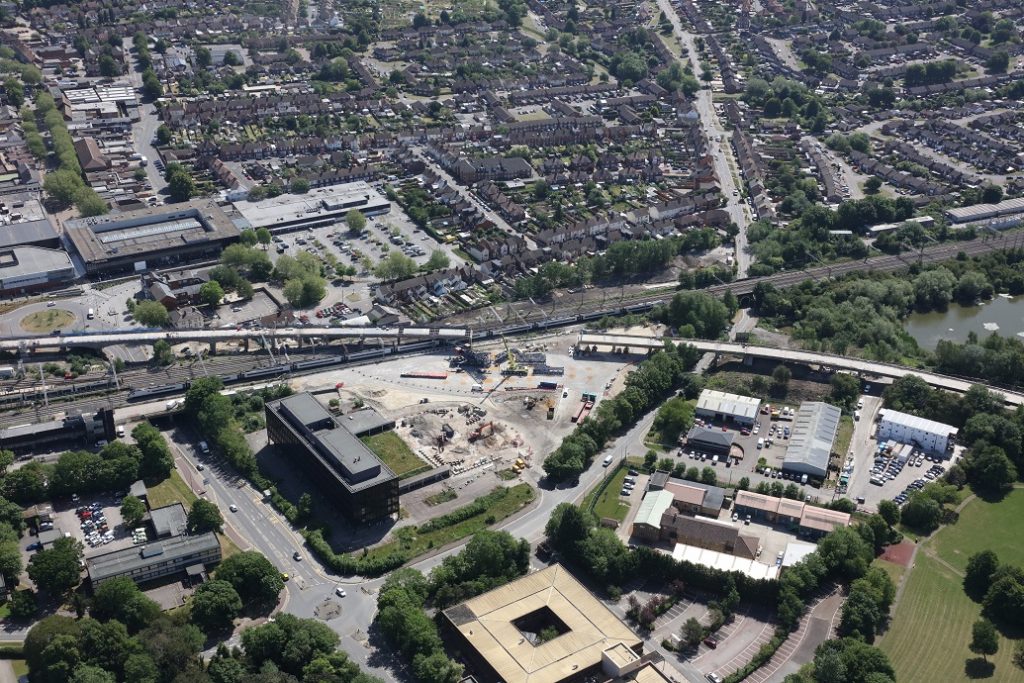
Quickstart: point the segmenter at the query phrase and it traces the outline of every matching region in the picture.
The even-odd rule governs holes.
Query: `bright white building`
[[[890,440],[905,444],[910,444],[922,451],[945,456],[952,448],[952,440],[959,431],[952,426],[912,415],[888,409],[881,409],[879,413],[879,421],[876,437],[879,441]]]
[[[760,399],[715,390],[705,389],[701,393],[698,399],[695,412],[697,416],[714,421],[728,421],[747,426],[752,425],[756,419],[761,402]]]

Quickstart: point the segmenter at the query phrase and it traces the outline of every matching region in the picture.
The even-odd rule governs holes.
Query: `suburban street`
[[[147,158],[149,162],[146,167],[147,177],[152,186],[154,195],[160,195],[166,187],[167,183],[163,175],[154,166],[154,162],[161,157],[151,143],[161,123],[154,104],[143,102],[141,92],[143,86],[142,73],[137,59],[133,54],[127,75],[130,85],[139,92],[140,102],[138,107],[139,121],[133,121],[132,128],[132,135],[135,149],[143,156]],[[123,37],[122,42],[122,48],[126,55],[132,54],[133,46],[133,37]]]
[[[735,238],[737,267],[737,278],[746,278],[750,263],[746,233],[749,220],[744,199],[731,170],[730,161],[732,157],[729,143],[721,143],[726,135],[713,106],[712,90],[703,87],[695,96],[694,106],[699,116],[713,162],[716,176],[726,201],[725,209],[734,223],[740,228]],[[685,30],[675,9],[669,0],[658,0],[659,9],[669,18],[682,47],[684,54],[679,59],[681,67],[690,67],[695,75],[699,75],[701,70],[693,34]]]

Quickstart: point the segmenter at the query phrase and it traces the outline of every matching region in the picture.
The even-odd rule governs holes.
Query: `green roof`
[[[670,508],[674,499],[673,494],[669,491],[663,489],[658,491],[648,491],[644,497],[634,520],[634,524],[644,524],[658,528],[660,528],[662,515]]]

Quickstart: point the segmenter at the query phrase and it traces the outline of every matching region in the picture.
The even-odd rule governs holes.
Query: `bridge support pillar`
[[[212,340],[209,344],[209,355],[216,355],[217,349],[216,342]]]
[[[304,337],[300,336],[299,335],[296,339],[297,341],[297,345],[300,349],[304,347]]]
[[[249,352],[250,348],[250,338],[246,336],[243,340],[244,346],[244,348],[243,346],[245,352]]]

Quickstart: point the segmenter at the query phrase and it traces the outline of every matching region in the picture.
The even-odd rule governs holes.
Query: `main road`
[[[746,278],[750,263],[746,231],[749,220],[745,203],[730,166],[731,150],[729,144],[722,144],[725,139],[725,132],[714,109],[711,88],[704,88],[698,91],[694,99],[694,106],[701,123],[720,188],[726,199],[726,208],[731,220],[740,228],[735,240],[737,271],[738,278]],[[683,51],[678,60],[682,68],[689,67],[698,77],[702,70],[698,57],[694,34],[684,29],[679,16],[669,0],[658,0],[659,8],[669,19]]]

